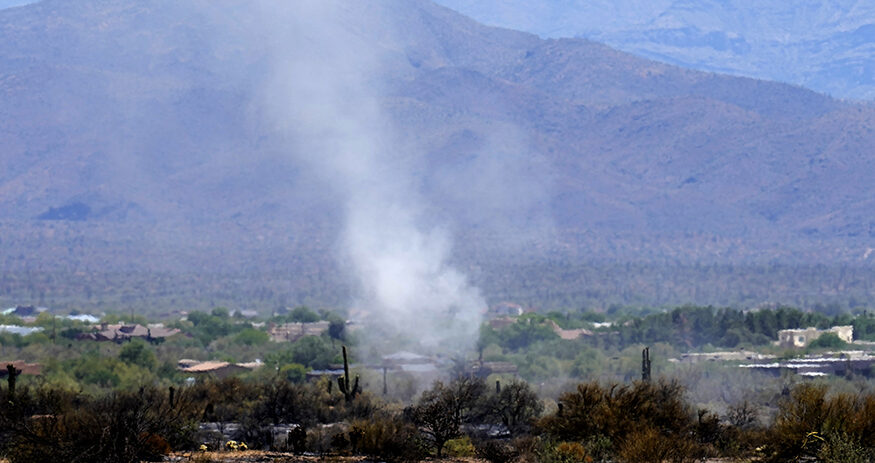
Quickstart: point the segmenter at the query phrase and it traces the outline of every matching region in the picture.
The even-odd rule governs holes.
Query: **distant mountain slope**
[[[397,136],[392,155],[410,166],[429,218],[460,237],[455,248],[459,257],[484,262],[494,258],[676,262],[871,262],[863,257],[875,238],[871,181],[875,176],[875,108],[838,101],[802,88],[752,79],[697,72],[639,58],[584,39],[543,40],[525,33],[487,27],[425,0],[355,0],[336,19],[380,59],[380,106]],[[343,211],[333,194],[296,161],[294,143],[260,117],[273,69],[267,27],[249,3],[236,0],[45,0],[31,6],[0,11],[0,194],[0,262],[8,268],[122,269],[140,267],[174,271],[219,272],[232,267],[256,274],[330,261]],[[378,25],[359,22],[366,15],[382,18]]]
[[[651,1],[624,0],[617,2],[595,1],[525,1],[437,0],[442,4],[486,23],[532,32],[545,37],[586,37],[643,56],[696,69],[728,73],[797,84],[841,98],[875,99],[875,56],[872,52],[875,39],[875,4],[859,0],[845,0],[786,2],[774,0],[751,2],[738,0],[722,1],[657,0]]]
[[[0,9],[2,9],[19,6],[25,5],[33,3],[38,0],[0,0]]]

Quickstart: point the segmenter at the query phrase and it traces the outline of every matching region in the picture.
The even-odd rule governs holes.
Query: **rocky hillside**
[[[872,43],[875,38],[875,4],[859,0],[804,1],[791,3],[772,0],[753,2],[738,1],[626,0],[617,2],[597,1],[523,1],[437,0],[442,4],[489,24],[529,31],[544,37],[586,37],[638,55],[691,68],[793,83],[838,97],[870,100],[875,98],[875,78]]]

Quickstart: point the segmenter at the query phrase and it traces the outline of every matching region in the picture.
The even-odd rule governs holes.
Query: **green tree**
[[[809,344],[809,348],[823,348],[838,349],[843,348],[847,346],[847,342],[841,339],[838,335],[834,333],[829,332],[823,334]]]
[[[293,309],[288,316],[288,319],[293,322],[308,323],[319,321],[320,317],[317,313],[305,306],[300,306]]]
[[[266,344],[270,339],[269,335],[265,332],[254,328],[245,328],[233,336],[233,343],[251,346]]]
[[[280,376],[285,379],[294,383],[302,383],[306,378],[307,368],[303,365],[295,363],[283,365],[279,370]]]
[[[136,365],[151,370],[154,368],[157,362],[155,354],[143,340],[135,339],[124,345],[120,351],[118,358],[123,362],[130,365]]]

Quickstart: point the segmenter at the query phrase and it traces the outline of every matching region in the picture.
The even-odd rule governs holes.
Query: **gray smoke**
[[[470,285],[466,276],[448,263],[453,241],[446,229],[430,224],[412,172],[419,153],[399,152],[391,126],[380,110],[382,80],[379,53],[364,45],[356,31],[342,26],[340,19],[350,15],[350,3],[320,0],[296,2],[281,7],[276,4],[264,7],[265,16],[276,31],[271,38],[275,63],[272,81],[265,89],[263,100],[269,119],[289,142],[289,149],[309,169],[309,173],[320,178],[343,211],[345,219],[337,255],[341,268],[348,272],[357,287],[354,308],[369,315],[369,322],[392,328],[396,334],[414,332],[424,347],[461,349],[473,345],[485,303],[478,290]],[[381,17],[356,17],[355,24],[361,27],[386,27]],[[367,14],[363,8],[351,14]]]

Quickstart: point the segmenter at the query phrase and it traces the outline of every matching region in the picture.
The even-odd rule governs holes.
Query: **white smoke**
[[[392,128],[380,111],[381,78],[378,53],[362,44],[356,31],[344,27],[339,19],[349,16],[349,2],[318,0],[264,5],[267,21],[277,32],[271,37],[276,61],[274,80],[266,89],[264,99],[269,118],[290,142],[290,148],[315,175],[321,178],[344,211],[345,221],[339,244],[340,266],[355,279],[357,290],[355,306],[372,315],[371,322],[394,329],[396,333],[414,333],[423,346],[439,349],[455,350],[473,346],[485,303],[478,290],[470,285],[465,275],[448,264],[452,241],[447,231],[429,225],[412,170],[419,153],[401,152],[394,148]],[[386,21],[358,16],[354,24],[385,27]]]

